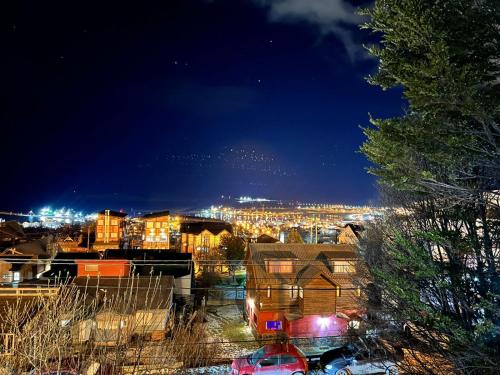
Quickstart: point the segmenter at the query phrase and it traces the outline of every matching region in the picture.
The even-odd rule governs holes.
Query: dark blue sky
[[[338,202],[362,204],[376,199],[375,181],[366,172],[367,161],[357,151],[364,138],[359,127],[368,125],[368,112],[379,118],[400,114],[404,104],[398,91],[385,92],[366,83],[363,77],[376,70],[376,61],[365,56],[360,44],[374,41],[354,25],[358,20],[352,11],[360,2],[344,2],[340,0],[176,0],[128,3],[121,1],[64,1],[14,1],[0,5],[2,17],[0,75],[0,107],[2,174],[0,209],[30,209],[46,204],[72,206],[85,209],[114,208],[156,209],[205,206],[218,200],[221,195],[248,195],[287,200]]]

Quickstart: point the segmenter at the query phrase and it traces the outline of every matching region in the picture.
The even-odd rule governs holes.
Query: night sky
[[[378,63],[366,54],[361,44],[375,42],[377,38],[359,30],[353,8],[370,2],[333,0],[175,0],[126,2],[122,1],[12,1],[1,1],[0,117],[2,169],[0,211],[35,209],[47,204],[92,210],[106,207],[129,210],[196,208],[219,202],[221,197],[247,195],[286,200],[362,204],[376,200],[375,180],[365,170],[369,162],[357,151],[364,138],[360,126],[368,126],[368,112],[377,117],[400,115],[404,107],[400,90],[384,91],[366,84],[365,76],[376,71]]]

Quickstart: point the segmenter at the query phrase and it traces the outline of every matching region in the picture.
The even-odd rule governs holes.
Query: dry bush
[[[12,299],[0,313],[4,317],[0,326],[1,332],[15,334],[13,355],[0,355],[0,368],[11,374],[16,374],[33,370],[38,373],[71,369],[80,374],[127,374],[175,373],[180,368],[210,365],[218,350],[216,343],[204,345],[209,339],[201,316],[180,323],[175,315],[169,299],[165,299],[160,277],[151,276],[146,280],[137,277],[125,278],[115,287],[101,285],[93,280],[89,285],[79,286],[62,282],[57,283],[58,292],[52,295]]]

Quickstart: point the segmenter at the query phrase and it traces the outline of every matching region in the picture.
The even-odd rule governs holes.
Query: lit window
[[[267,267],[267,272],[272,273],[293,273],[293,261],[291,260],[268,260],[266,261]]]
[[[163,222],[162,225],[163,228],[168,228],[169,224],[168,226],[168,222]]]
[[[118,225],[118,220],[114,219],[115,220],[111,220],[111,225],[116,226]]]
[[[110,237],[113,238],[117,238],[118,236],[118,234],[116,233],[110,233]]]
[[[299,287],[299,296],[300,298],[304,298],[304,289],[301,287]]]
[[[340,286],[336,286],[336,295],[337,297],[341,297],[341,288]]]
[[[361,296],[361,289],[358,287],[355,292],[356,296],[359,296],[357,297]]]
[[[293,285],[289,287],[290,289],[290,298],[292,299],[296,299],[298,296],[299,291],[299,287],[297,286],[293,286]]]
[[[99,265],[97,264],[86,264],[85,267],[85,271],[88,272],[97,272],[99,269]]]
[[[101,219],[97,221],[97,224],[100,225],[104,225],[104,220]]]
[[[267,289],[267,298],[271,298],[271,286],[268,286]]]
[[[355,272],[355,268],[353,263],[349,261],[343,260],[339,261],[332,261],[333,272],[336,273],[353,273]]]
[[[19,282],[21,279],[21,275],[19,271],[15,271],[17,272],[13,272],[13,282]]]
[[[156,228],[160,228],[161,227],[161,223],[160,222],[156,222],[155,225]]]
[[[154,227],[154,223],[150,221],[149,221],[147,222],[146,223],[146,228],[152,228]]]

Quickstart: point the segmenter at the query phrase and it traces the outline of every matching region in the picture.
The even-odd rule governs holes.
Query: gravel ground
[[[251,332],[245,324],[242,318],[241,312],[237,304],[227,304],[225,305],[208,305],[206,311],[207,327],[211,340],[222,342],[220,357],[227,358],[228,361],[242,356],[246,356],[259,348],[259,344],[255,341]]]

